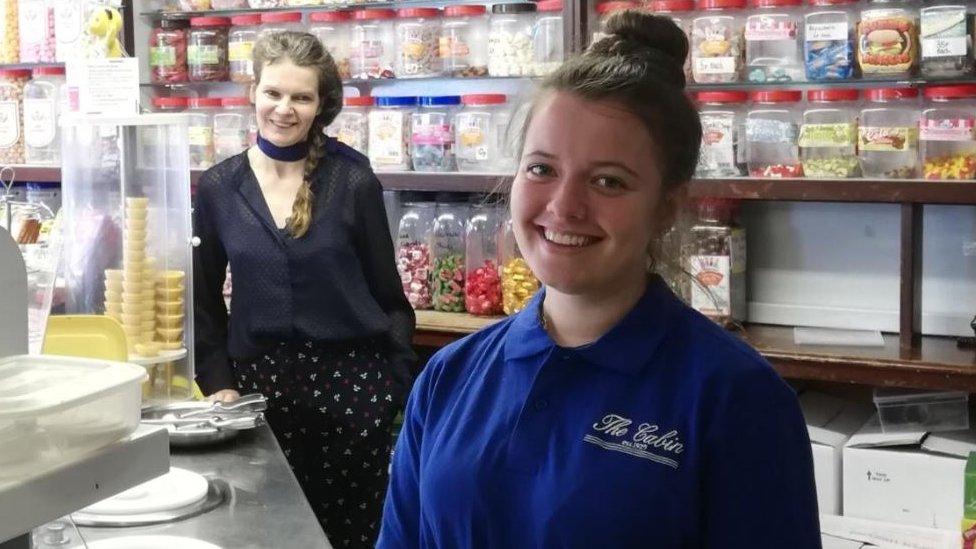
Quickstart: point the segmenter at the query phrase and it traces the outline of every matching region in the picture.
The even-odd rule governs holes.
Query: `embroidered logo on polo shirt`
[[[678,470],[680,463],[678,458],[684,448],[677,430],[664,431],[659,425],[646,422],[641,423],[634,428],[632,419],[611,412],[592,425],[594,432],[584,436],[583,441],[597,446],[606,450],[619,452],[665,465]]]

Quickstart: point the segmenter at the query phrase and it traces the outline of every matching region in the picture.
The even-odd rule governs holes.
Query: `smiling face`
[[[662,197],[661,175],[654,142],[641,120],[614,103],[602,101],[589,101],[567,92],[552,92],[538,104],[526,133],[520,166],[511,190],[511,213],[519,247],[533,271],[546,286],[566,294],[600,296],[645,283],[648,246],[663,225],[659,213]]]
[[[260,72],[260,80],[251,88],[252,100],[255,104],[258,129],[263,138],[278,146],[287,146],[306,140],[315,117],[319,111],[321,102],[318,91],[318,74],[314,68],[297,66],[286,58],[274,63],[266,64]]]

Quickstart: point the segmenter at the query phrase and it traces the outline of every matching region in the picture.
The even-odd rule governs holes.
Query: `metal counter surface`
[[[332,549],[325,536],[269,427],[265,425],[250,431],[244,431],[235,439],[219,445],[197,449],[171,448],[171,466],[194,471],[210,478],[224,479],[231,487],[226,501],[209,512],[176,522],[143,527],[111,528],[82,527],[78,529],[87,542],[114,537],[133,535],[166,535],[192,537],[229,549],[251,548],[270,549]]]

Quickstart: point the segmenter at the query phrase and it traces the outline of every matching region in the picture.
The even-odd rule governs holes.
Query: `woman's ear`
[[[679,213],[684,207],[688,199],[688,184],[681,184],[674,189],[662,191],[661,199],[658,205],[654,231],[656,236],[661,236],[673,226]]]
[[[252,104],[252,105],[256,103],[256,86],[257,86],[256,82],[250,84],[248,93],[249,99]]]

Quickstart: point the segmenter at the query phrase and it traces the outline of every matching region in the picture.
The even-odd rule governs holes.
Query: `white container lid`
[[[58,411],[94,400],[127,384],[141,383],[148,378],[145,368],[132,364],[102,360],[55,356],[18,355],[0,359],[0,420],[34,416]]]
[[[924,404],[935,402],[941,402],[961,400],[965,401],[968,400],[968,393],[964,391],[948,391],[875,388],[873,398],[875,405],[891,405]]]

